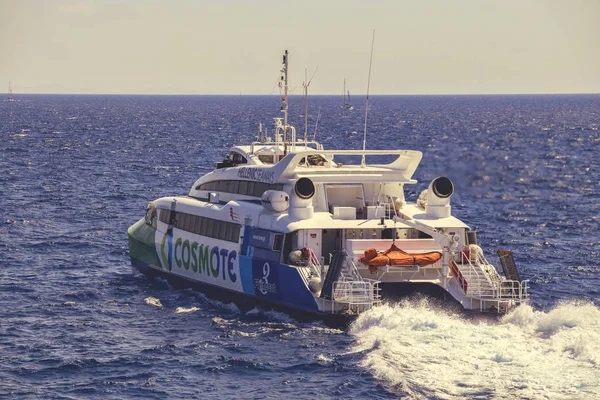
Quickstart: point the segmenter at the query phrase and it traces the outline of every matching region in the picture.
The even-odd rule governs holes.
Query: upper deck
[[[233,147],[225,160],[217,165],[216,170],[202,177],[195,185],[216,180],[244,180],[276,184],[285,184],[302,177],[308,177],[317,182],[325,183],[329,178],[338,183],[340,178],[344,182],[363,182],[367,181],[409,183],[417,183],[412,177],[422,158],[422,152],[413,150],[323,150],[321,145],[314,149],[305,144],[286,147],[279,144],[261,144],[255,145]],[[386,157],[388,162],[381,162]],[[369,163],[372,158],[375,162]]]

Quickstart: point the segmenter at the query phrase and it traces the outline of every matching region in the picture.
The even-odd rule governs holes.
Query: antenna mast
[[[368,77],[368,81],[366,99],[366,103],[365,118],[364,127],[363,148],[363,152],[366,150],[366,143],[367,125],[369,106],[369,97],[370,81],[372,62],[373,50],[374,46],[375,30],[373,30],[372,40],[372,44],[370,58],[369,70]],[[363,153],[361,167],[365,167],[365,154]]]
[[[307,140],[308,118],[308,87],[310,83],[307,79],[307,68],[305,68],[305,80],[303,85],[304,87],[305,102],[304,123],[304,139],[305,145],[306,147]]]
[[[313,137],[313,141],[316,141],[316,137],[318,124],[320,115],[321,108],[319,107],[316,121],[315,126]]]
[[[285,144],[287,140],[288,116],[288,52],[286,49],[282,61],[283,66],[281,70],[282,74],[279,84],[280,89],[283,85],[284,95],[282,99],[282,104],[281,109],[284,114],[284,124],[283,129],[284,133],[283,138]]]
[[[308,121],[308,88],[317,71],[319,67],[317,66],[312,76],[311,77],[310,81],[308,81],[307,76],[307,70],[305,67],[305,80],[303,84],[304,90],[305,98],[304,129],[304,139],[305,145],[307,141]]]

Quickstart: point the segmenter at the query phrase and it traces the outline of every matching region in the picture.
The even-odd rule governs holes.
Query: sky
[[[270,94],[274,92],[284,49],[290,52],[290,81],[294,94],[301,94],[306,70],[309,78],[318,67],[309,89],[310,94],[342,94],[344,78],[348,90],[354,94],[366,94],[373,30],[375,34],[370,87],[370,94],[509,94],[532,93],[600,93],[600,0],[286,0],[0,0],[0,89],[11,80],[14,93],[199,94]]]

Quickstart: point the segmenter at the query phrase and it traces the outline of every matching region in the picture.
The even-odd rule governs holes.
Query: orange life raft
[[[364,251],[364,256],[358,259],[364,264],[369,266],[369,271],[374,272],[379,267],[387,265],[412,267],[416,265],[421,266],[431,265],[441,259],[442,255],[440,252],[414,253],[408,253],[396,247],[393,243],[391,247],[383,252],[379,252],[374,248],[370,248]]]

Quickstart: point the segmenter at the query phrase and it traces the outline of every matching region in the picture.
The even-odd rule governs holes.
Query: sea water
[[[259,309],[241,312],[236,305],[212,301],[196,291],[173,289],[165,281],[149,279],[130,270],[126,228],[144,215],[147,202],[164,195],[187,194],[195,179],[212,170],[232,145],[250,143],[262,121],[270,134],[272,117],[279,116],[279,96],[74,96],[20,95],[12,102],[0,101],[0,185],[3,203],[0,222],[0,398],[197,398],[224,399],[337,398],[376,399],[410,398],[461,399],[465,398],[586,399],[600,397],[600,235],[597,222],[600,211],[600,96],[371,96],[367,140],[367,149],[416,149],[425,155],[414,177],[419,183],[406,189],[411,201],[437,176],[446,175],[456,184],[451,211],[476,230],[487,258],[498,265],[495,249],[512,249],[522,278],[530,281],[531,302],[500,318],[463,316],[418,297],[364,313],[347,330],[331,329],[319,322],[299,322],[285,314]],[[339,97],[317,96],[310,98],[307,136],[321,141],[327,148],[363,148],[364,101],[355,96],[354,110],[345,110]],[[291,97],[290,119],[303,139],[302,98]]]

